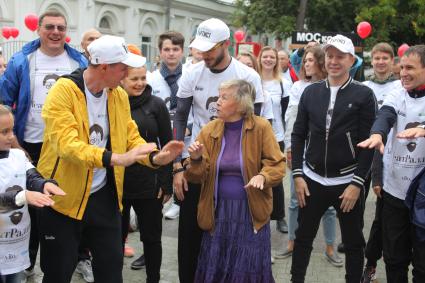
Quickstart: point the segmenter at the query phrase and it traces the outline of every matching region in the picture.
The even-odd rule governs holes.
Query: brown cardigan
[[[260,174],[265,177],[265,186],[263,190],[255,189],[251,189],[247,190],[247,196],[255,233],[270,220],[270,216],[273,204],[272,197],[272,187],[281,182],[285,174],[285,159],[276,140],[270,123],[266,120],[260,117],[252,115],[246,118],[243,125],[242,142],[242,152],[244,168],[244,182],[246,185],[253,176]],[[215,119],[203,127],[197,139],[200,143],[204,145],[202,160],[198,161],[194,161],[189,158],[185,161],[187,168],[184,175],[187,180],[194,183],[201,183],[202,185],[198,207],[197,217],[200,228],[207,231],[213,231],[215,223],[214,216],[214,201],[215,179],[217,172],[216,164],[221,149],[224,130],[224,122],[219,119]]]

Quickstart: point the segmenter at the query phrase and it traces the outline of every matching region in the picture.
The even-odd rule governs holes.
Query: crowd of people
[[[352,40],[337,34],[322,46],[313,42],[291,53],[264,45],[258,55],[243,51],[235,58],[229,53],[230,29],[223,21],[214,18],[202,21],[190,43],[191,60],[183,64],[185,39],[180,32],[167,31],[158,36],[159,63],[155,71],[148,70],[141,50],[120,37],[102,34],[93,28],[82,34],[82,53],[65,43],[67,24],[65,16],[58,11],[47,11],[39,17],[38,38],[28,43],[5,64],[1,56],[0,104],[0,252],[0,283],[17,283],[33,275],[38,252],[44,283],[69,283],[75,270],[88,282],[123,282],[123,256],[133,257],[136,251],[126,243],[134,210],[144,252],[131,263],[132,270],[146,267],[146,282],[159,282],[162,258],[162,218],[178,219],[178,275],[180,282],[305,282],[313,243],[321,221],[326,244],[325,259],[336,267],[345,266],[345,282],[368,283],[375,279],[378,260],[383,257],[388,282],[408,282],[408,267],[413,264],[412,282],[425,282],[425,235],[411,220],[423,217],[425,210],[411,183],[425,166],[425,45],[411,46],[400,59],[397,72],[393,47],[387,43],[377,43],[371,51],[372,77],[360,83],[363,59],[356,55]],[[375,215],[367,243],[363,235],[365,204],[370,186],[377,197]],[[274,260],[292,257],[291,278],[274,278],[271,267]],[[289,235],[283,251],[272,254],[270,220],[276,220],[276,230]],[[290,197],[287,215],[285,209],[283,178],[287,172],[290,180]],[[345,253],[345,262],[335,250],[337,218],[340,224],[342,241],[337,248]],[[170,208],[162,215],[165,203],[171,203]]]

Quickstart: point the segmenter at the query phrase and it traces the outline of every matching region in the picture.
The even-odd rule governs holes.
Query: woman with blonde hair
[[[284,117],[289,100],[289,91],[291,87],[291,83],[283,79],[278,58],[278,53],[276,49],[269,46],[265,46],[261,50],[258,57],[258,71],[262,80],[263,91],[269,94],[272,106],[273,116],[272,125],[275,136],[279,144],[281,151],[284,152]],[[273,211],[271,217],[272,220],[276,220],[276,229],[283,233],[287,233],[288,229],[285,219],[284,194],[282,181],[273,188]]]
[[[189,182],[202,184],[197,215],[199,227],[204,230],[195,278],[194,282],[274,282],[271,268],[270,253],[270,229],[269,222],[273,204],[271,187],[282,181],[285,170],[284,158],[268,121],[253,114],[255,90],[251,84],[243,80],[231,80],[221,84],[217,104],[217,118],[204,126],[196,140],[188,149],[190,156],[185,162],[186,169],[185,176]]]

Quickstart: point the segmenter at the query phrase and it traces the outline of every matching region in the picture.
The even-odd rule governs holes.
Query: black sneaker
[[[288,226],[285,220],[286,219],[282,219],[280,220],[276,220],[276,230],[282,233],[288,233]]]
[[[361,283],[370,283],[376,280],[376,267],[370,266],[366,266],[363,272],[362,278],[361,279]]]
[[[141,256],[137,259],[131,263],[131,269],[136,270],[138,270],[144,268],[145,264],[145,258],[143,254],[142,256]]]

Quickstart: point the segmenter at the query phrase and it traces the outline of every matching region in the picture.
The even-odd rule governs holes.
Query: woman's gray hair
[[[247,117],[254,113],[254,103],[256,95],[256,91],[252,84],[244,80],[236,79],[230,80],[224,82],[219,85],[219,90],[228,89],[234,89],[233,97],[238,103],[241,110],[242,116]]]

